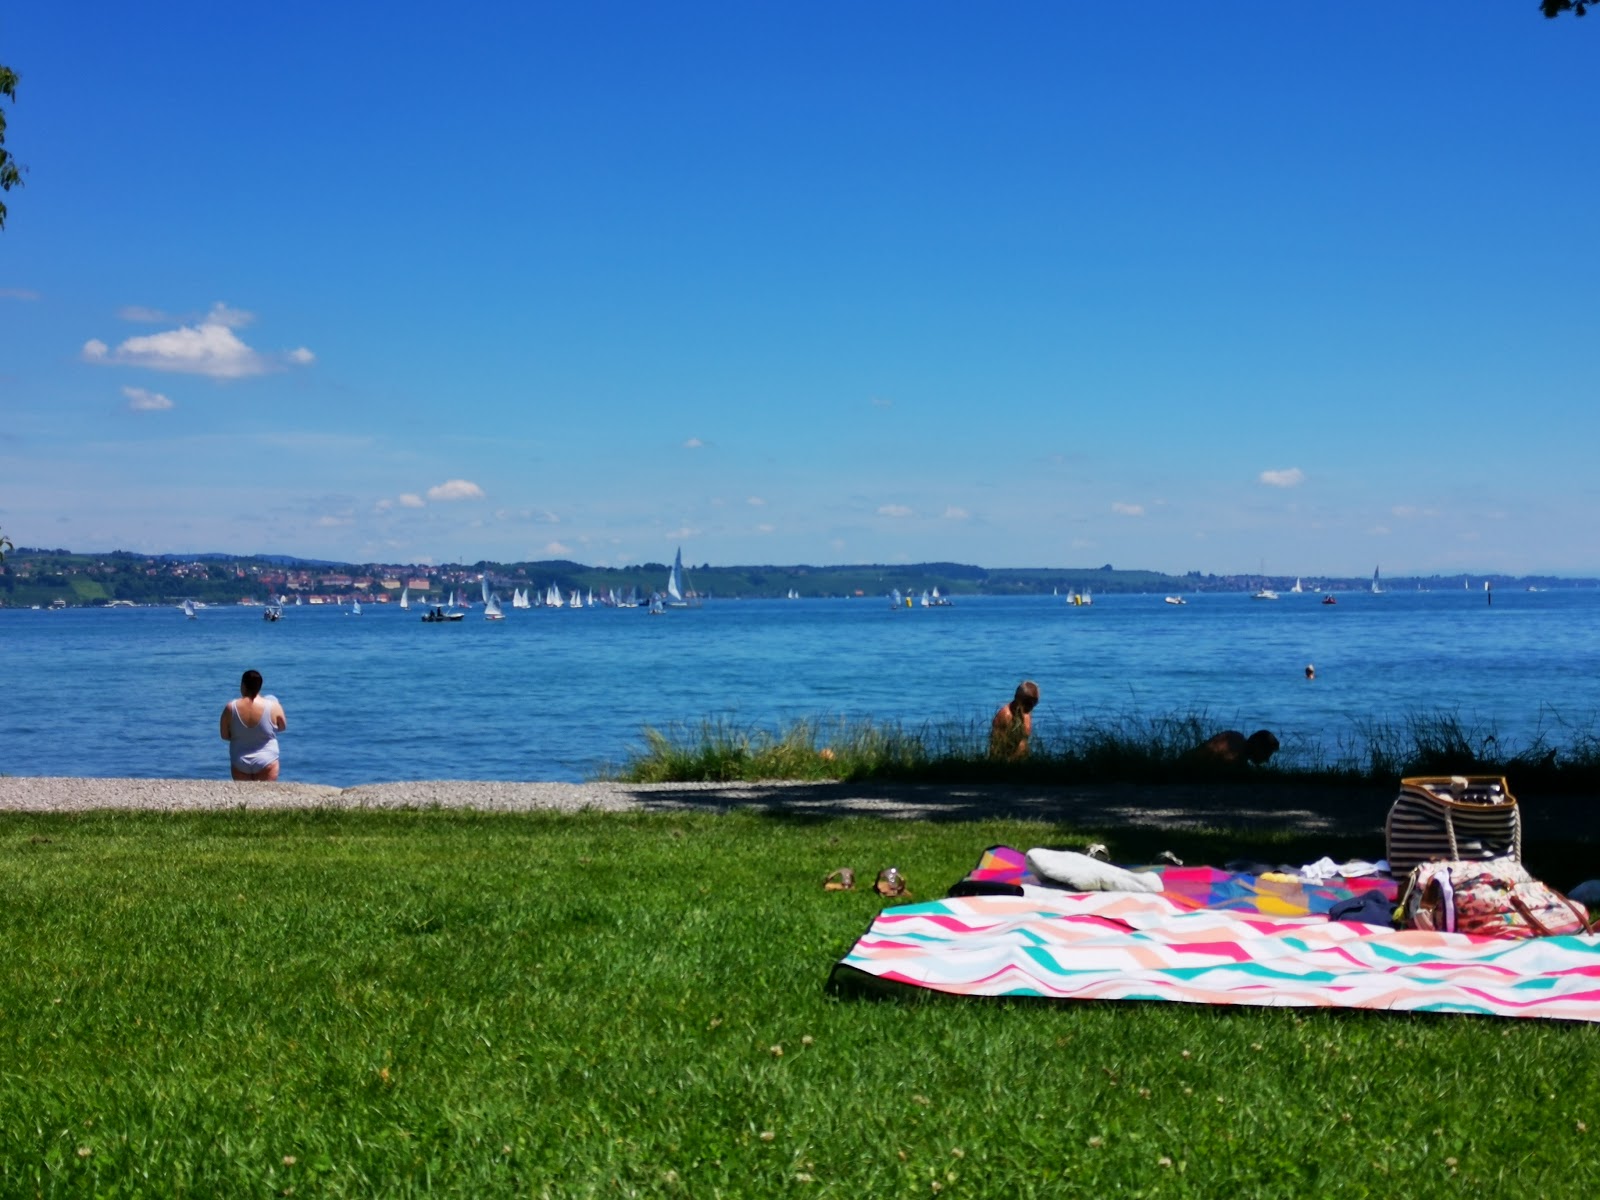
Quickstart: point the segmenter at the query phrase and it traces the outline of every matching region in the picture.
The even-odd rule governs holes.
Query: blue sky
[[[1594,470],[1600,132],[1590,119],[1600,17],[1544,21],[1532,2],[1425,5],[1236,3],[1195,5],[707,4],[11,4],[0,15],[0,59],[22,75],[6,145],[29,170],[0,239],[0,527],[18,543],[92,550],[274,552],[357,561],[571,558],[604,566],[684,557],[719,564],[953,560],[996,566],[1115,566],[1304,575],[1476,571],[1600,573]]]

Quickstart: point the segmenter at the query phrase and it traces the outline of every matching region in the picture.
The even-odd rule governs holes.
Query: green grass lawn
[[[1600,1028],[1550,1022],[1126,1004],[1084,1005],[850,999],[825,991],[827,973],[885,902],[869,892],[825,893],[819,884],[831,868],[900,866],[919,898],[939,897],[988,844],[1082,844],[1083,833],[1039,825],[786,820],[767,816],[242,813],[0,818],[0,1196],[587,1196],[1317,1196],[1591,1195],[1600,1171]],[[1137,861],[1168,845],[1190,860],[1381,852],[1368,842],[1150,834],[1109,839],[1118,858]],[[1570,887],[1592,846],[1541,847],[1551,882]]]

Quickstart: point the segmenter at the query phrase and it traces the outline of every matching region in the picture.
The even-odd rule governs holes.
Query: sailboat
[[[410,605],[409,596],[409,587],[407,586],[402,589],[402,595],[399,601],[399,608],[402,610],[409,610]]]
[[[582,593],[578,589],[574,588],[570,594],[568,606],[574,609],[582,609],[584,606]]]
[[[1294,594],[1301,594],[1303,589],[1300,577],[1297,577],[1295,583],[1289,591]]]
[[[552,582],[547,590],[545,603],[547,607],[560,608],[565,607],[565,602],[562,594],[556,583]]]
[[[197,619],[197,614],[192,600],[185,599],[181,607],[186,619],[193,620]]]
[[[1383,590],[1380,584],[1379,568],[1375,566],[1371,587],[1372,594],[1381,594]]]
[[[786,598],[790,600],[798,600],[800,597],[797,589],[791,587],[788,591]]]
[[[666,606],[680,608],[689,606],[685,593],[681,552],[680,546],[676,553],[674,562],[669,575],[666,590]]]
[[[484,616],[486,620],[503,620],[504,616],[500,602],[497,595],[491,592],[485,602],[485,609]]]
[[[358,599],[353,599],[351,608],[349,615],[354,616],[358,616],[362,615],[362,610]]]

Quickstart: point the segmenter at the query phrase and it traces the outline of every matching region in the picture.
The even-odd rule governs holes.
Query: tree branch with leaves
[[[9,192],[13,187],[23,185],[22,172],[13,155],[5,149],[6,118],[4,109],[0,107],[0,191]],[[15,70],[0,64],[0,97],[14,101],[18,77]],[[8,208],[0,201],[0,230],[4,229]]]

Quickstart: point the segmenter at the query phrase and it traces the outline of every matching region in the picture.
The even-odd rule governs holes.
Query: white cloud
[[[770,523],[761,523],[756,526],[757,532],[764,534],[770,534],[775,532],[775,526]]]
[[[473,482],[462,479],[454,479],[428,489],[426,494],[428,499],[438,501],[480,500],[485,498],[485,494],[481,488]]]
[[[1113,502],[1111,506],[1112,511],[1120,515],[1135,517],[1141,517],[1146,514],[1143,505],[1120,502]]]
[[[876,408],[889,408],[893,407],[893,399],[878,397],[871,397],[870,404]]]
[[[702,530],[688,526],[684,526],[667,532],[665,536],[668,540],[679,541],[687,540],[698,536]]]
[[[952,505],[947,507],[943,515],[943,519],[952,520],[964,520],[969,519],[970,515],[969,511],[962,507]]]
[[[237,379],[265,374],[288,365],[308,365],[315,357],[303,347],[283,356],[263,355],[240,340],[234,331],[253,322],[253,315],[218,302],[200,322],[159,333],[125,339],[114,350],[98,338],[85,341],[81,355],[86,362],[202,375],[217,379]],[[138,307],[122,310],[127,319],[162,318],[162,314]]]
[[[18,288],[0,288],[0,299],[11,299],[23,301],[36,301],[41,298],[39,293],[30,289]]]
[[[747,505],[758,507],[765,506],[766,502],[762,497],[751,495],[747,500]]]
[[[913,510],[907,506],[895,504],[881,505],[877,510],[878,515],[896,519],[906,518],[913,515]]]
[[[379,513],[389,512],[392,509],[394,502],[386,498],[382,498],[377,501],[374,506],[374,510]]]
[[[420,495],[413,493],[406,493],[399,496],[397,502],[401,507],[410,508],[421,508],[425,506],[425,502]]]
[[[352,524],[352,519],[346,516],[330,515],[323,515],[316,520],[316,526],[324,528],[331,528],[347,526]]]
[[[545,545],[543,552],[549,555],[563,557],[571,554],[571,549],[566,545],[558,541],[551,541]]]
[[[1433,518],[1439,516],[1439,509],[1420,507],[1409,505],[1397,505],[1391,508],[1391,514],[1400,519]]]
[[[232,309],[223,302],[216,302],[202,323],[221,325],[228,328],[243,328],[253,323],[255,319],[255,314],[242,310]]]
[[[1374,536],[1387,536],[1393,531],[1387,526],[1381,524],[1370,528],[1369,533]]]
[[[690,449],[696,449],[703,448],[705,444],[699,437],[692,437],[683,442],[683,448]]]
[[[1262,484],[1280,488],[1293,488],[1304,482],[1305,478],[1304,472],[1298,468],[1287,468],[1289,469],[1265,470],[1260,473],[1259,480]]]
[[[152,392],[142,388],[126,386],[122,388],[122,394],[128,399],[128,408],[133,411],[160,411],[174,408],[174,402],[164,394]]]

